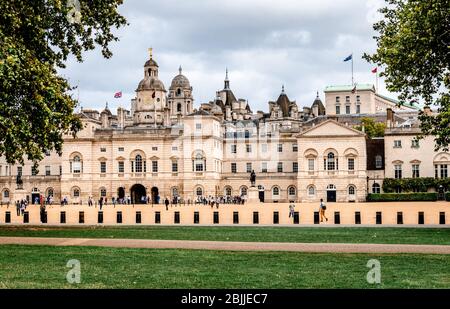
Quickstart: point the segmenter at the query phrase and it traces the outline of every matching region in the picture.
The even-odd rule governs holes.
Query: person
[[[168,210],[169,202],[169,200],[166,196],[165,201],[166,210]]]
[[[292,217],[294,217],[294,207],[296,207],[292,204],[290,204],[289,207],[289,218]]]
[[[99,202],[99,209],[102,210],[103,204],[103,200],[104,202],[103,197],[100,197]]]
[[[320,205],[319,210],[320,218],[320,222],[323,222],[323,218],[325,218],[327,222],[328,220],[328,219],[325,214],[326,209],[326,205],[323,203],[323,199],[320,199]]]
[[[16,201],[16,210],[17,216],[21,216],[20,215],[21,204],[20,201]]]

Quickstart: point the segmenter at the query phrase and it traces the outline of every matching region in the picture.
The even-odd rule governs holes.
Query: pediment
[[[325,136],[346,136],[350,137],[355,136],[365,136],[364,133],[352,128],[345,125],[332,120],[327,121],[323,122],[318,125],[311,128],[299,134],[299,137],[304,137]]]

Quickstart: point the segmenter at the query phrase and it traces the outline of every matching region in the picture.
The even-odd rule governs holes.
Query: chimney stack
[[[432,111],[430,107],[431,106],[425,106],[423,112],[426,116],[432,116]]]
[[[394,123],[394,115],[395,113],[391,108],[387,108],[387,113],[386,124],[387,128],[392,128],[392,127]]]

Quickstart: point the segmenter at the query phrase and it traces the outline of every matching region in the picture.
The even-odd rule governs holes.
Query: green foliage
[[[388,6],[380,10],[385,17],[373,26],[380,36],[375,37],[377,44],[377,52],[372,55],[364,55],[365,59],[385,69],[379,76],[385,77],[388,90],[400,93],[399,100],[405,102],[415,102],[424,101],[427,106],[434,104],[439,107],[439,114],[434,116],[421,113],[420,117],[422,132],[426,135],[436,135],[435,146],[436,150],[440,149],[447,150],[450,142],[450,96],[449,92],[450,80],[450,59],[449,55],[450,37],[449,27],[450,23],[450,0],[429,0],[425,1],[413,0],[387,0]]]
[[[393,193],[373,194],[369,194],[366,201],[373,202],[380,202],[403,201],[437,201],[438,197],[437,193],[428,193],[423,192],[419,193]]]
[[[447,192],[445,195],[445,200],[450,202],[450,192]]]
[[[73,112],[77,103],[68,92],[73,89],[67,80],[57,75],[57,68],[64,68],[64,63],[69,55],[74,55],[79,62],[83,61],[82,52],[94,49],[96,45],[101,47],[103,55],[108,58],[112,55],[108,46],[111,41],[117,41],[117,37],[112,34],[110,27],[118,28],[126,24],[126,20],[118,13],[117,8],[123,0],[79,0],[79,8],[70,4],[78,1],[48,0],[9,0],[0,2],[0,156],[4,155],[8,163],[23,163],[24,157],[35,162],[41,161],[44,152],[54,150],[61,155],[64,134],[74,134],[81,129],[81,122]]]
[[[366,133],[369,138],[378,137],[383,137],[385,133],[386,126],[385,123],[377,123],[371,118],[365,117],[361,119],[361,125],[357,126],[356,127],[357,130],[362,131],[364,126],[364,132]]]
[[[424,178],[406,178],[398,179],[388,178],[384,179],[383,184],[383,192],[387,193],[391,193],[395,192],[398,187],[404,192],[413,192],[411,191],[427,192],[431,188],[437,189],[440,184],[445,184],[443,188],[449,188],[447,179],[437,179],[429,177]]]

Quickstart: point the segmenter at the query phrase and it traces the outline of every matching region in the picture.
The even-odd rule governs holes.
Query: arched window
[[[136,155],[134,164],[135,166],[135,172],[138,173],[142,173],[142,156],[138,154],[139,155]]]
[[[376,183],[375,182],[372,186],[372,193],[377,194],[379,194],[381,192],[381,188],[380,184]]]
[[[72,166],[72,173],[76,174],[80,174],[82,169],[81,166],[82,168],[81,160],[80,156],[76,155],[73,159]]]
[[[225,195],[227,196],[231,196],[232,194],[232,188],[230,187],[226,187],[225,190]]]
[[[348,190],[348,194],[351,195],[355,195],[355,191],[356,191],[354,186],[349,186]]]
[[[292,196],[296,195],[296,188],[293,186],[292,186],[288,188],[288,195]]]
[[[194,156],[193,161],[192,159],[193,165],[193,171],[198,172],[202,172],[206,170],[206,160],[204,157],[202,152],[201,151],[197,151]]]
[[[9,198],[10,195],[9,190],[4,190],[3,195],[4,198]]]
[[[196,195],[199,196],[203,196],[203,189],[201,187],[197,187],[196,191]]]
[[[182,107],[181,103],[178,103],[177,106],[177,112],[181,113],[182,111]]]
[[[332,171],[334,171],[336,168],[336,159],[334,153],[330,152],[327,156],[327,165],[326,163],[327,170]]]
[[[247,191],[248,191],[247,187],[243,186],[240,191],[241,191],[241,196],[247,196]]]
[[[315,194],[315,187],[313,186],[309,186],[308,189],[308,195],[310,196],[314,196]]]
[[[280,191],[278,187],[274,187],[272,193],[273,191],[273,195],[275,196],[278,196],[280,193]]]
[[[80,197],[80,189],[78,188],[74,188],[72,192],[73,197],[76,198]]]
[[[174,197],[178,197],[179,193],[178,195],[178,188],[177,187],[173,187],[172,190],[172,196]]]
[[[181,94],[181,90],[179,87],[177,90],[177,96],[180,96]]]
[[[54,192],[53,188],[48,188],[47,191],[47,197],[53,197],[54,196]]]
[[[105,188],[101,188],[100,192],[100,196],[102,197],[106,197],[107,193],[107,190]]]

